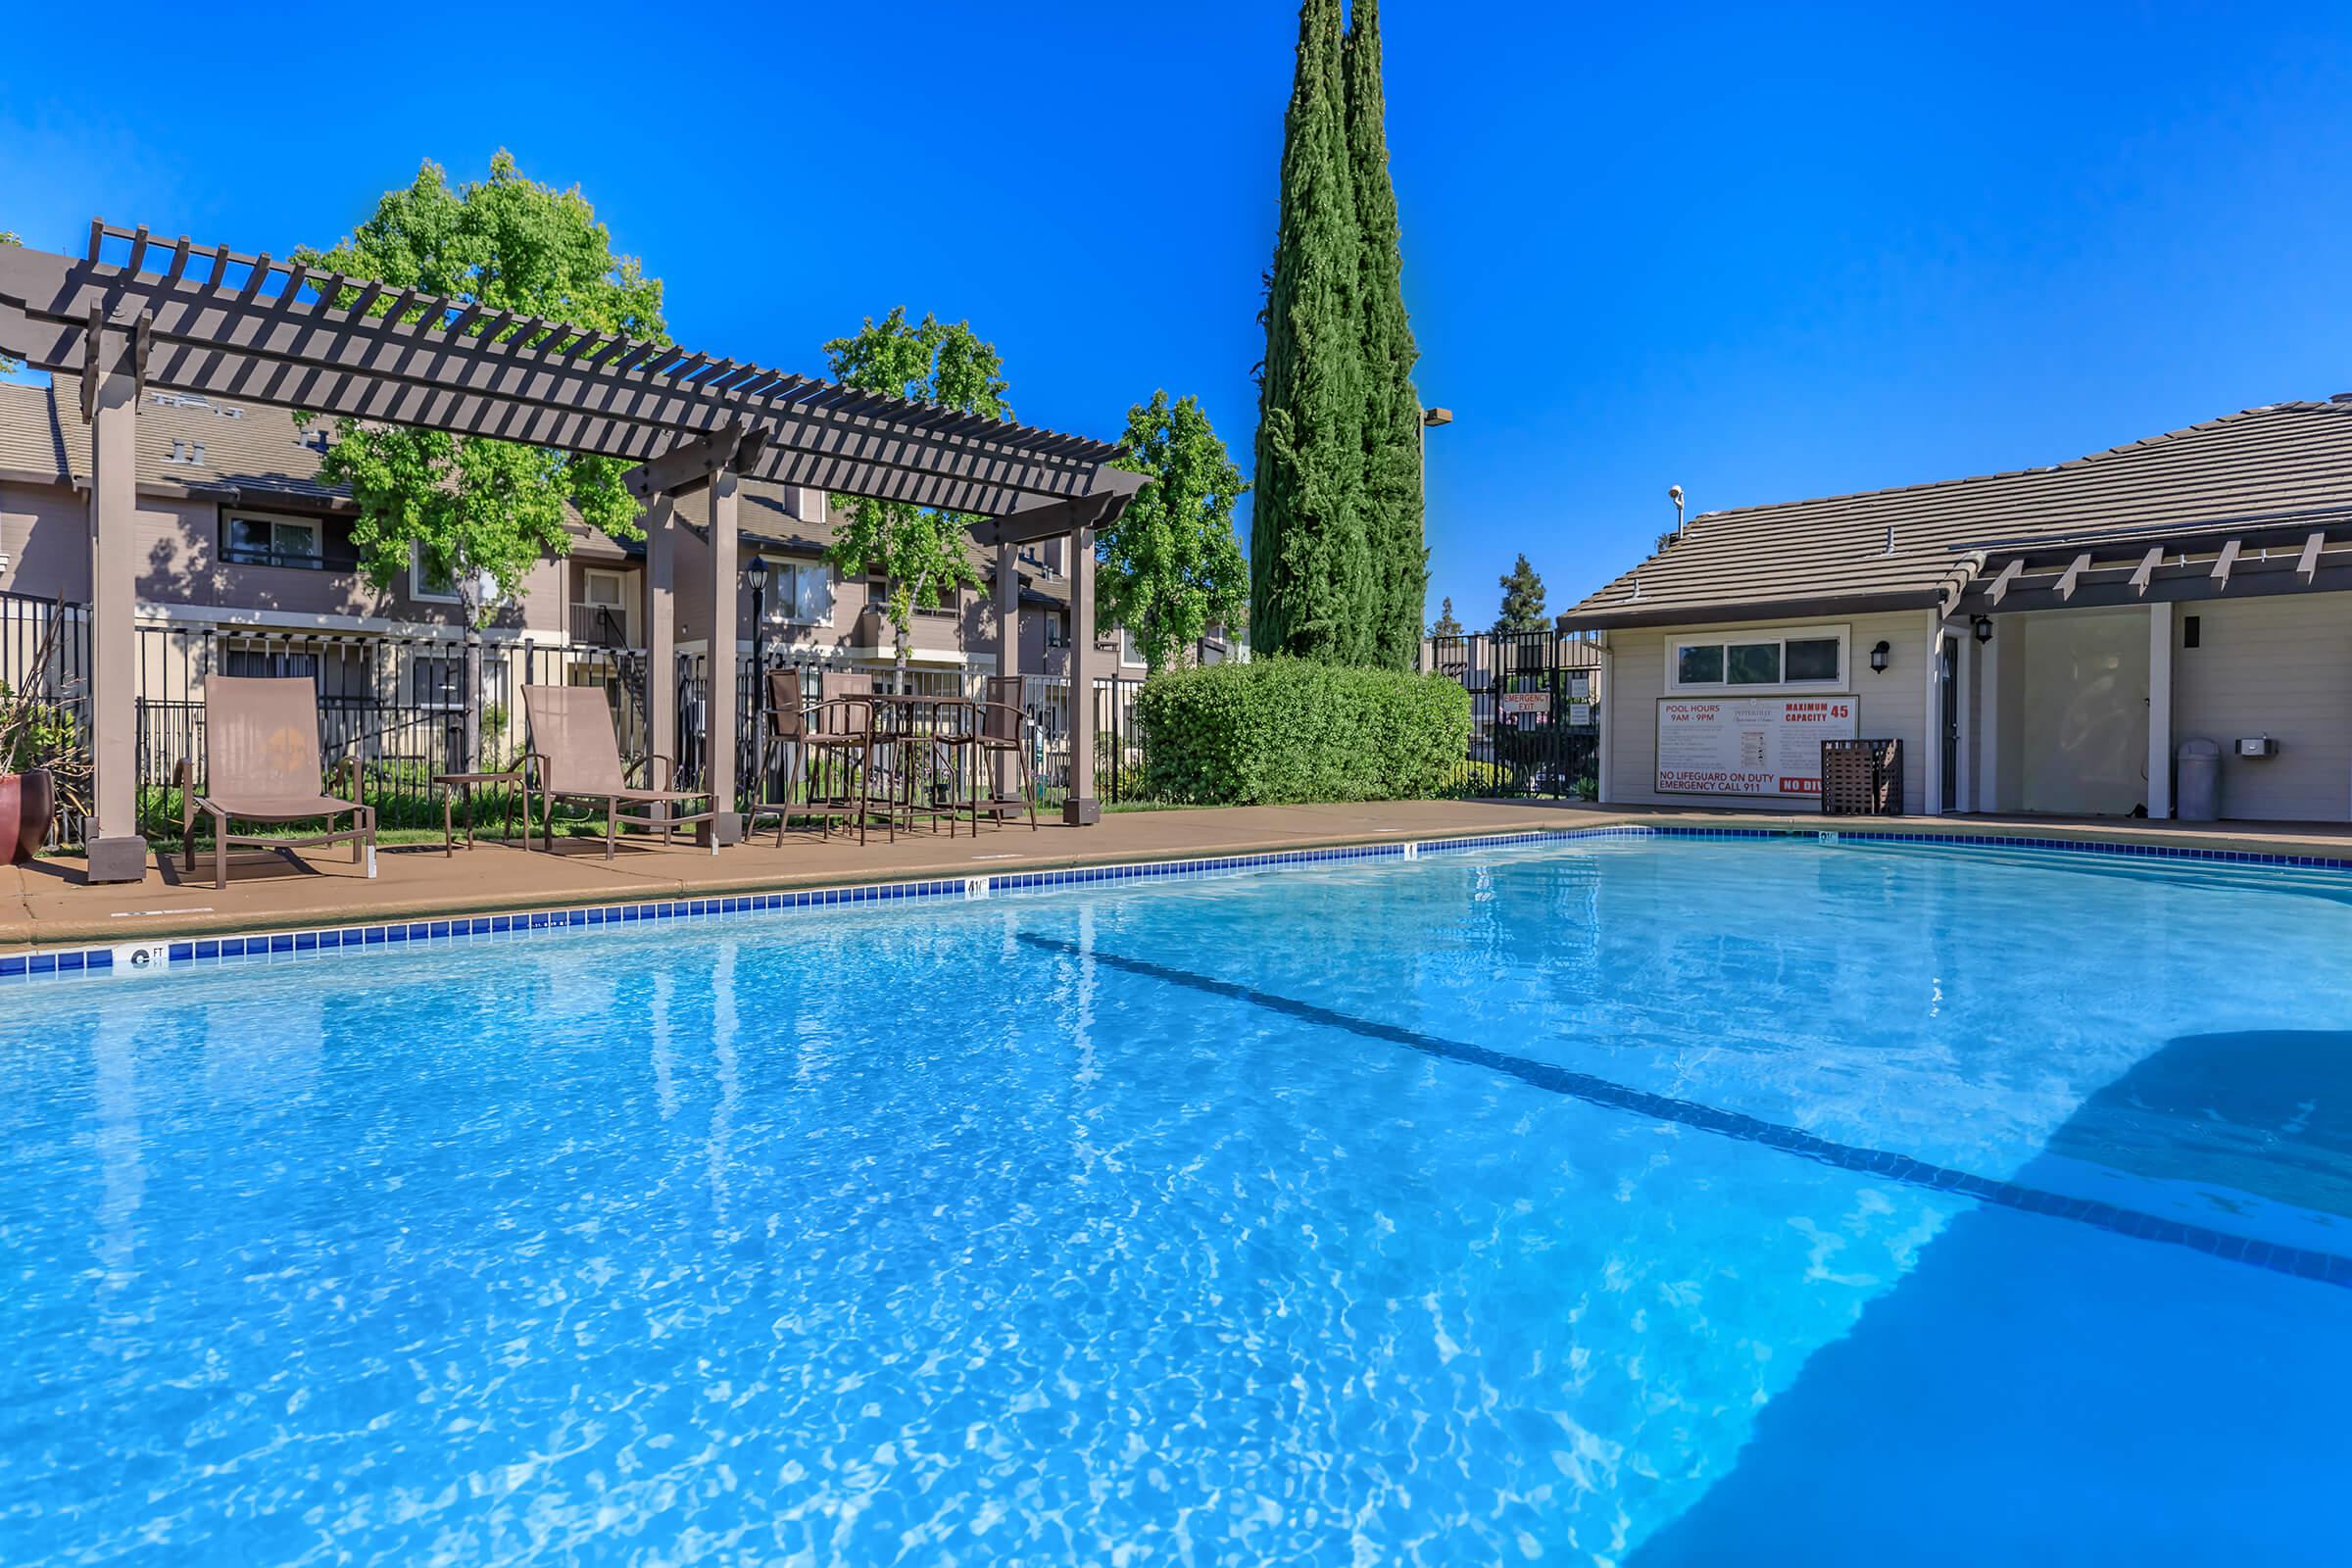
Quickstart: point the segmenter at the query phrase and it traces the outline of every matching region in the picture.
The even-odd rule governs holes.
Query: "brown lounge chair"
[[[608,698],[600,687],[525,686],[522,693],[530,750],[526,760],[545,807],[543,846],[553,852],[553,804],[560,799],[603,803],[607,813],[606,858],[613,858],[618,829],[624,825],[660,831],[666,843],[676,828],[716,821],[708,793],[632,787],[626,783]],[[700,801],[706,808],[696,814],[655,809]],[[674,760],[656,753],[648,760],[649,777],[659,762],[674,773]],[[634,816],[620,809],[624,805],[648,808]]]
[[[360,800],[358,760],[346,757],[336,764],[335,775],[351,780],[349,798],[323,792],[316,683],[308,677],[241,677],[214,674],[206,684],[205,795],[195,794],[192,761],[183,759],[174,777],[183,794],[183,862],[188,871],[195,869],[194,825],[199,812],[212,816],[215,830],[214,866],[216,888],[226,889],[228,850],[232,844],[286,851],[349,841],[353,847],[353,863],[374,876],[375,812]],[[230,821],[284,823],[324,819],[331,830],[318,836],[291,840],[230,835]],[[338,831],[331,825],[347,813],[355,825]]]

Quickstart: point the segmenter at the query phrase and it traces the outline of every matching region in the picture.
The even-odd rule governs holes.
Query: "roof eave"
[[[1555,619],[1558,631],[1569,632],[1690,625],[1728,624],[1935,609],[1944,603],[1945,594],[1936,587],[1840,596],[1820,596],[1728,603],[1640,605],[1633,604],[1611,607],[1580,606],[1562,613]]]

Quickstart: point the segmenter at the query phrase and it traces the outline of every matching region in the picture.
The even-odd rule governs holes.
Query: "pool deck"
[[[1521,802],[1402,802],[1350,806],[1263,807],[1106,813],[1097,827],[1017,826],[971,835],[902,834],[896,844],[793,833],[779,849],[770,833],[718,854],[639,838],[607,862],[600,840],[559,840],[554,855],[488,841],[446,858],[438,845],[385,848],[370,881],[334,849],[306,861],[270,851],[232,855],[228,890],[213,888],[205,856],[193,879],[159,855],[140,885],[83,886],[78,858],[0,867],[0,955],[54,948],[211,934],[917,879],[1617,824],[1825,828],[1964,836],[2000,835],[2352,859],[2352,823],[2177,823],[2008,816],[1849,818]]]

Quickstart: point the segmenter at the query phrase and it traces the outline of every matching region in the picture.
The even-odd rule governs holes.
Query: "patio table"
[[[432,783],[443,790],[445,840],[445,858],[454,857],[455,833],[453,810],[457,793],[462,792],[466,803],[466,846],[470,850],[474,845],[474,788],[482,784],[507,783],[521,792],[527,844],[527,828],[529,817],[528,785],[523,770],[517,768],[507,771],[447,772],[433,775]],[[510,793],[503,838],[512,836],[515,797]]]
[[[928,779],[918,778],[918,769],[911,760],[893,769],[900,774],[901,798],[896,804],[910,828],[917,806],[918,783],[932,784],[929,803],[919,806],[936,822],[944,809],[937,798],[937,784],[944,780],[953,792],[954,777],[944,774],[935,752],[943,736],[959,732],[943,728],[944,710],[970,708],[970,700],[959,695],[875,693],[870,699],[877,716],[875,744],[918,753]],[[956,807],[952,800],[944,808],[953,828]]]

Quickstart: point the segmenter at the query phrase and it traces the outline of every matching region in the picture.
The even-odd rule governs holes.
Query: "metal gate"
[[[1463,796],[1588,800],[1596,798],[1599,707],[1597,647],[1590,641],[1544,632],[1432,637],[1427,646],[1432,669],[1460,683],[1472,698],[1472,728],[1467,752],[1454,776],[1455,793]]]

